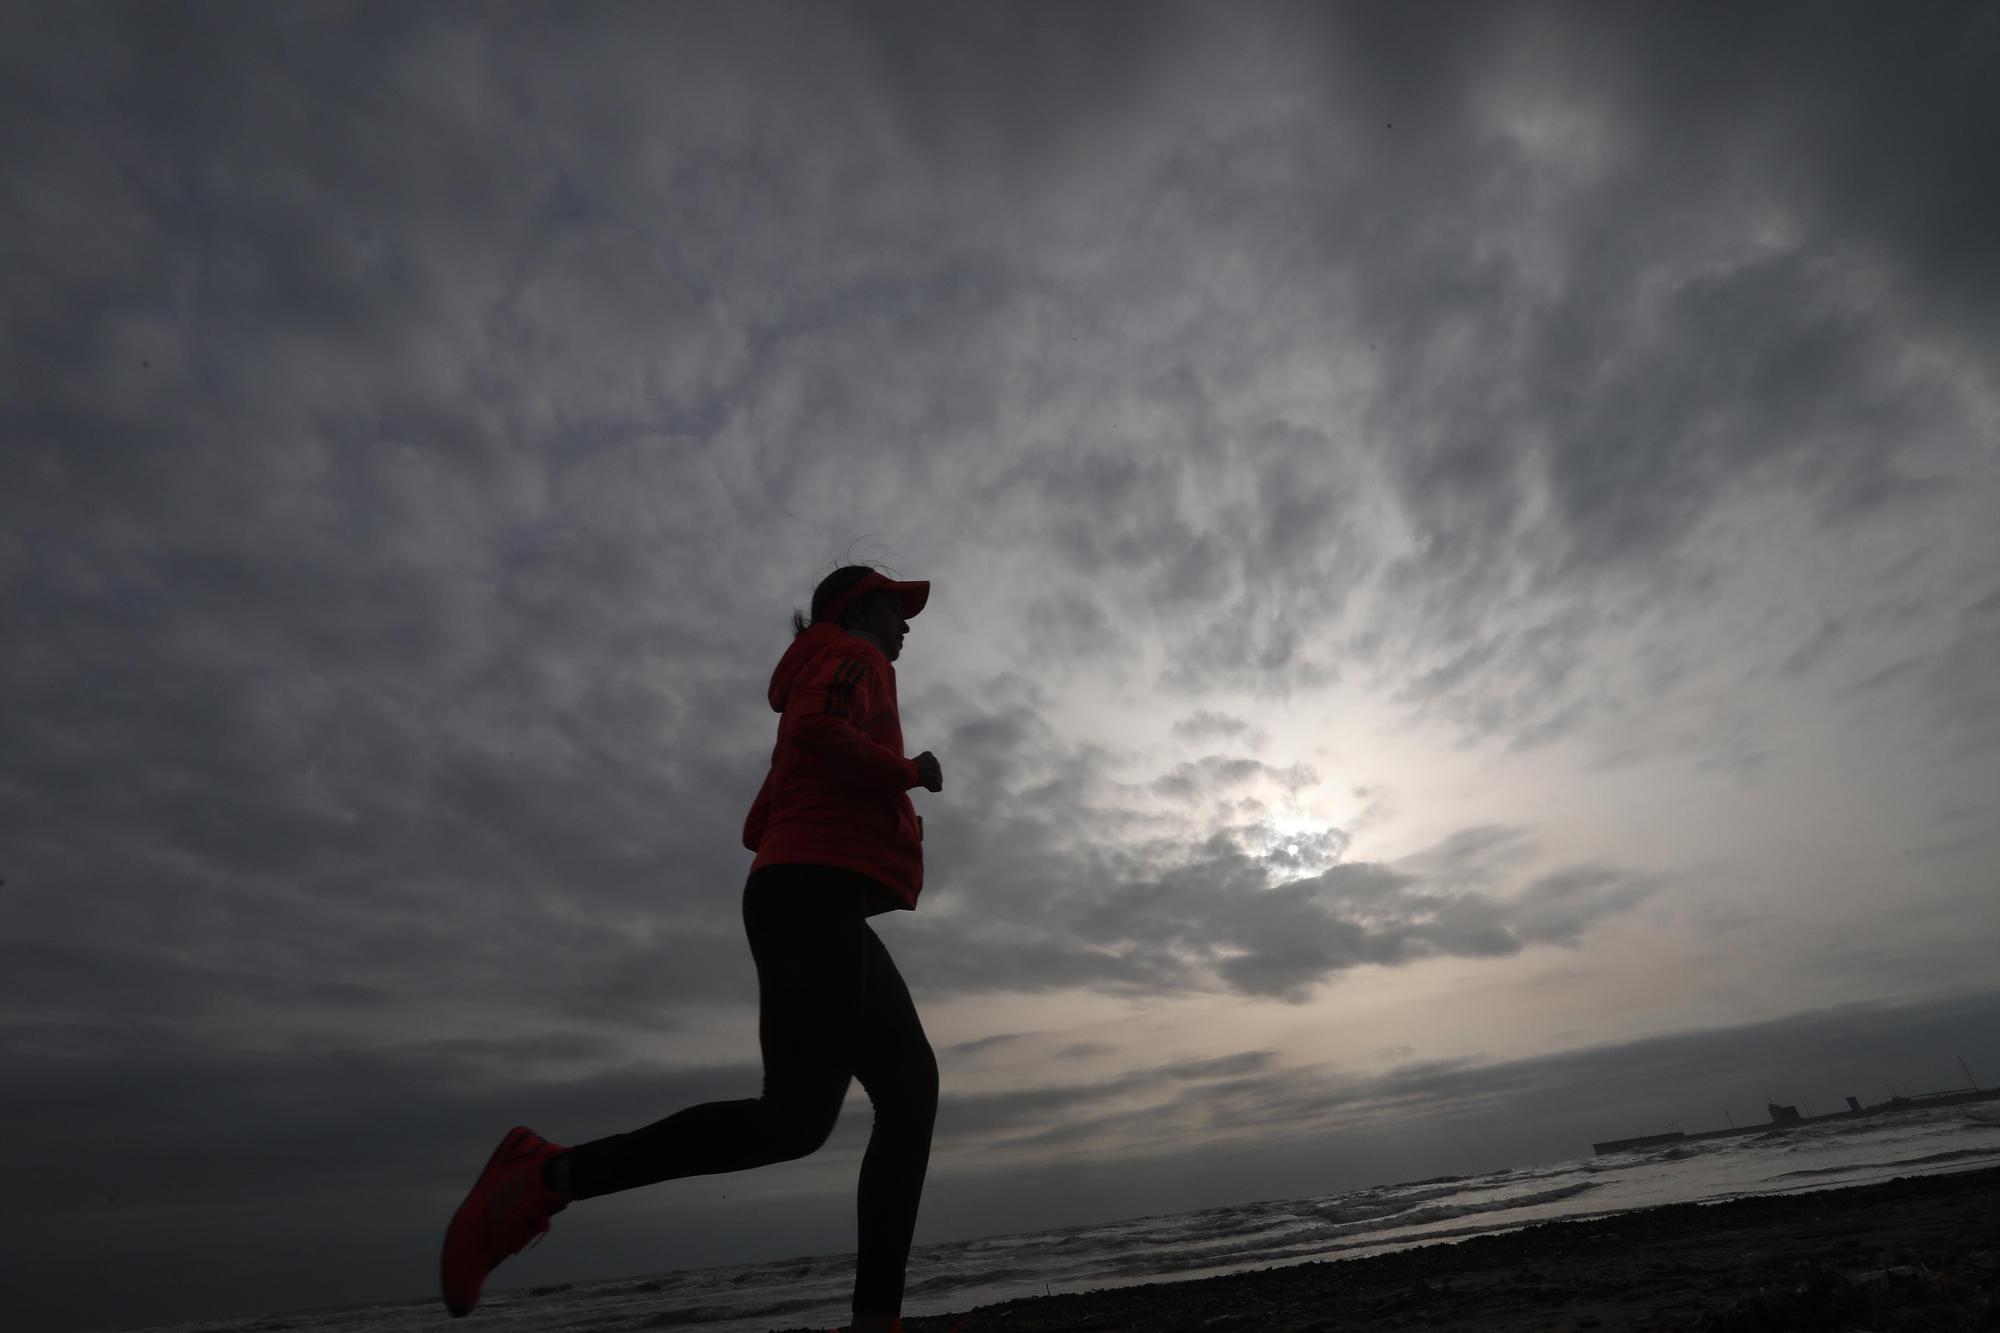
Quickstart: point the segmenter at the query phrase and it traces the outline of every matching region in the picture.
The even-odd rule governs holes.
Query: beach
[[[1707,1333],[1862,1330],[1997,1330],[2000,1319],[2000,1167],[1796,1194],[1664,1206],[1593,1219],[1571,1220],[1345,1261],[1304,1263],[1209,1278],[1019,1299],[973,1309],[966,1333],[1216,1333],[1331,1333],[1335,1330],[1697,1330]],[[948,1333],[968,1312],[905,1319],[906,1333]]]

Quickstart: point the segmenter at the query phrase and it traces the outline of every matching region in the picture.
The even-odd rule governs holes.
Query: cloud
[[[1172,771],[1154,780],[1148,788],[1156,794],[1182,799],[1189,799],[1260,778],[1267,778],[1292,794],[1318,783],[1319,776],[1309,765],[1297,764],[1281,769],[1253,759],[1211,755],[1196,761],[1178,763]]]
[[[1657,886],[1644,878],[1605,866],[1581,865],[1540,877],[1526,885],[1512,901],[1516,916],[1511,929],[1524,941],[1575,946],[1584,932],[1599,921],[1637,906],[1655,891]]]
[[[1001,1045],[1017,1042],[1033,1034],[1013,1033],[996,1034],[966,1042],[959,1043],[947,1048],[942,1054],[948,1058],[965,1059]]]
[[[1983,620],[1967,615],[1960,631],[1922,666],[1921,692],[1937,735],[1948,738],[1949,753],[1963,758],[2000,748],[2000,688],[1990,667],[2000,656],[2000,625],[1989,617]]]
[[[1246,720],[1213,710],[1198,709],[1186,716],[1176,720],[1170,729],[1173,736],[1194,743],[1201,743],[1213,740],[1228,740],[1241,739],[1254,748],[1261,748],[1269,741],[1266,736]]]
[[[1523,830],[1470,829],[1400,864],[1337,863],[1347,843],[1340,831],[1284,837],[1256,823],[1222,830],[1197,843],[1157,842],[1122,872],[1081,852],[1033,884],[1033,910],[1009,912],[997,901],[944,922],[910,921],[905,968],[928,993],[1089,987],[1115,993],[1162,994],[1218,989],[1303,1003],[1318,987],[1363,964],[1395,966],[1425,957],[1506,957],[1538,943],[1575,948],[1591,927],[1637,906],[1659,889],[1655,876],[1600,864],[1561,867],[1514,889],[1507,887],[1536,852]]]
[[[1718,36],[1701,14],[1622,21],[1472,11],[1442,34],[1417,18],[1278,11],[1223,31],[1194,9],[1139,24],[1111,8],[1086,19],[798,16],[753,8],[726,17],[350,21],[277,14],[225,25],[208,11],[15,19],[27,49],[107,52],[101,61],[14,62],[24,94],[73,115],[9,114],[24,183],[12,244],[43,258],[7,322],[19,437],[0,568],[34,632],[7,664],[11,808],[25,829],[14,880],[43,939],[78,931],[86,877],[131,887],[88,898],[120,939],[162,930],[229,969],[236,941],[277,932],[319,974],[388,972],[451,952],[428,903],[479,904],[504,938],[528,938],[572,896],[631,931],[648,909],[723,938],[742,861],[730,841],[770,726],[740,674],[773,646],[751,605],[869,491],[972,498],[931,518],[988,558],[1050,574],[1018,608],[1018,642],[1068,668],[1157,654],[1164,693],[1281,696],[1372,676],[1408,708],[1524,754],[1609,726],[1702,647],[1678,632],[1712,589],[1705,525],[1745,497],[1802,497],[1841,526],[1937,508],[1940,450],[1978,428],[1980,319],[1982,176],[1955,169],[1969,132],[1929,118],[1992,97],[1967,63],[1991,31],[1944,17],[1880,46],[1861,25],[1756,23],[1714,76],[1758,116],[1725,118],[1668,74]],[[1046,699],[1000,675],[992,697],[938,697],[955,794],[988,813],[936,848],[972,884],[1080,883],[1099,898],[1202,861],[1192,852],[1080,853],[1086,838],[1160,837],[1160,813],[1112,800],[1086,753],[1055,749]],[[580,952],[626,958],[568,993],[580,1012],[717,992],[719,978],[692,965],[647,983],[645,936],[577,925]],[[1902,668],[1975,752],[1986,642],[1970,623]],[[1186,958],[1050,949],[1055,974],[1167,985],[1200,973]],[[1286,985],[1345,953],[1301,905],[1292,963],[1208,959],[1244,985]],[[1307,772],[1209,757],[1158,778],[1164,796]],[[1830,614],[1782,660],[1815,675],[1861,632]],[[1520,936],[1459,904],[1431,943],[1482,949]],[[1670,645],[1639,670],[1597,658],[1638,619]],[[1865,70],[1908,95],[1790,112]],[[1256,742],[1251,723],[1197,707],[1177,738]],[[1034,105],[1008,100],[1010,59],[1044,67]],[[1770,748],[1747,739],[1698,760],[1746,773]],[[115,53],[181,51],[193,82]],[[843,59],[803,60],[786,21]],[[898,172],[905,147],[934,165],[928,185]],[[1905,189],[1859,193],[1862,160]],[[98,776],[106,753],[134,755],[113,787]]]
[[[1038,597],[1031,603],[1026,616],[1027,631],[1052,660],[1104,659],[1117,660],[1132,656],[1135,648],[1128,636],[1115,629],[1102,606],[1086,590],[1066,587],[1059,592]]]
[[[1458,830],[1436,844],[1405,858],[1403,864],[1418,874],[1433,876],[1447,883],[1489,884],[1530,861],[1535,853],[1534,834],[1524,827],[1507,825],[1479,825]]]
[[[1804,642],[1787,657],[1780,669],[1786,676],[1802,676],[1835,644],[1840,640],[1844,630],[1844,623],[1836,618],[1825,619],[1811,638]]]

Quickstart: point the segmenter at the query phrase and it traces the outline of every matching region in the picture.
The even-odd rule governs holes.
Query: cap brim
[[[888,581],[883,586],[898,593],[901,614],[906,620],[919,614],[926,604],[930,589],[930,581]]]

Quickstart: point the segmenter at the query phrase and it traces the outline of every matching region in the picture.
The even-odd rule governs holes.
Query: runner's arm
[[[822,662],[811,681],[793,694],[787,709],[797,714],[793,737],[798,748],[854,781],[903,792],[921,784],[915,763],[860,731],[857,720],[871,713],[883,685],[867,661],[857,656],[835,655]]]

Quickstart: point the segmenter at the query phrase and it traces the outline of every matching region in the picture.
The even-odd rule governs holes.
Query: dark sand
[[[1658,1207],[1595,1220],[1555,1222],[1509,1233],[1343,1261],[1306,1263],[1214,1278],[1014,1300],[973,1310],[965,1333],[1217,1333],[1329,1333],[1333,1330],[1699,1330],[1705,1333],[2000,1330],[2000,1167],[1789,1196]],[[907,1333],[947,1333],[965,1313],[905,1319]]]

